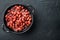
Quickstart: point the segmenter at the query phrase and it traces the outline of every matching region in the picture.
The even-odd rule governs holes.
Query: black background
[[[58,0],[0,0],[0,40],[60,40],[60,1]],[[10,6],[13,4],[17,4],[15,3],[26,4],[30,4],[31,5],[36,9],[34,15],[34,23],[30,30],[27,32],[23,34],[19,35],[14,34],[10,33],[8,33],[4,32],[2,28],[3,20],[4,11]]]

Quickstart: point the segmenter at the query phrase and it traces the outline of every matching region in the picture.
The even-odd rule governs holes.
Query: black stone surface
[[[0,0],[0,40],[60,40],[60,0]],[[5,30],[4,32],[1,25],[3,24],[3,18],[4,12],[7,8],[13,4],[17,4],[15,3],[26,4],[30,4],[31,5],[36,9],[34,15],[34,24],[33,25],[29,31],[23,34],[19,35],[14,34],[10,33],[6,33]]]

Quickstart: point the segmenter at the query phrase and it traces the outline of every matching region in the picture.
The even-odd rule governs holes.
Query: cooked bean
[[[14,31],[18,32],[19,31],[23,31],[25,28],[26,26],[28,28],[30,25],[32,21],[32,17],[30,13],[27,9],[22,6],[19,6],[15,5],[15,6],[8,10],[6,16],[5,14],[5,19],[7,23],[7,26]]]

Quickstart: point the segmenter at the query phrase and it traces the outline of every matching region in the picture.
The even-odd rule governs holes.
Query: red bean
[[[15,5],[15,6],[11,8],[11,9],[6,12],[8,12],[5,16],[6,19],[5,19],[7,23],[7,26],[10,28],[14,31],[18,32],[19,31],[23,31],[25,27],[29,28],[27,27],[31,24],[32,20],[32,16],[31,16],[29,11],[25,8],[23,6],[19,6]]]
[[[31,23],[29,20],[28,22],[29,26]]]
[[[15,20],[17,19],[13,19],[13,23]]]

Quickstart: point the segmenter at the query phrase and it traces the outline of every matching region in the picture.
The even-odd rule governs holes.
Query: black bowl
[[[31,27],[33,23],[33,19],[34,9],[31,5],[25,5],[19,4],[15,4],[7,8],[7,10],[5,12],[3,20],[4,22],[3,26],[3,30],[10,33],[21,34],[27,32]],[[5,19],[5,15],[6,15],[8,10],[15,6],[16,5],[20,5],[27,9],[28,10],[29,10],[32,17],[32,22],[29,27],[24,29],[24,30],[20,32],[16,32],[12,30],[8,27],[7,26],[6,20]]]

